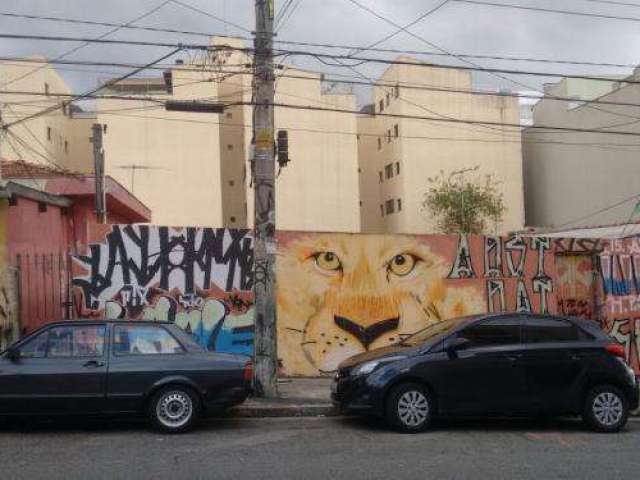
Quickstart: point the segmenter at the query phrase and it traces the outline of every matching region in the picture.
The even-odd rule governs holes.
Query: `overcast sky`
[[[410,29],[413,33],[441,47],[457,53],[500,55],[634,64],[640,61],[640,22],[571,16],[509,9],[450,1],[443,7]],[[395,31],[394,27],[355,6],[348,0],[301,0],[299,7],[278,34],[279,39],[357,45],[368,45]],[[126,23],[165,2],[161,0],[1,0],[0,13],[12,12],[118,23]],[[245,36],[246,32],[171,2],[136,25]],[[0,16],[0,32],[97,37],[111,29],[107,27],[63,24],[47,21],[24,20]],[[141,63],[155,59],[167,52],[167,48],[90,45],[71,55],[68,59]],[[184,2],[250,30],[254,28],[254,0],[184,0]],[[410,23],[443,0],[357,0],[394,22],[402,25]],[[584,0],[508,0],[523,5],[640,18],[640,0],[638,8],[602,4]],[[43,55],[53,59],[78,45],[69,43],[11,40],[1,39],[0,56]],[[602,74],[630,73],[626,70],[482,60],[473,60],[485,66],[560,72]],[[121,30],[107,38],[202,43],[206,39],[192,36],[131,30]],[[59,69],[74,90],[80,92],[96,85],[97,79],[109,76],[109,72],[89,73]],[[430,49],[425,43],[402,33],[380,47],[422,51]],[[484,88],[507,87],[517,90],[526,89],[487,75],[475,75],[476,86]],[[309,59],[293,58],[288,62],[302,67],[331,72],[339,71]],[[533,77],[512,77],[538,90],[545,79]],[[379,76],[383,67],[364,65],[359,70],[371,77]],[[457,64],[457,60],[431,56],[433,62]],[[102,67],[119,75],[126,71]],[[360,100],[365,99],[366,92],[359,91]],[[277,0],[276,7],[283,5],[286,0]],[[507,3],[507,0],[491,0],[496,3]],[[344,74],[354,74],[345,69]]]

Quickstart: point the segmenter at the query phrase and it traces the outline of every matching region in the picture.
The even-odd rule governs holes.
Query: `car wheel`
[[[597,387],[591,390],[587,396],[584,409],[583,418],[587,425],[595,431],[609,433],[617,432],[623,428],[627,421],[629,413],[627,402],[623,393],[616,387],[606,385]]]
[[[185,432],[193,428],[199,415],[200,409],[199,399],[195,393],[190,388],[179,386],[169,386],[161,389],[154,394],[149,404],[149,409],[148,413],[153,426],[158,430],[167,433],[180,433]]]
[[[388,397],[386,408],[386,417],[387,423],[399,430],[405,432],[418,432],[427,428],[431,422],[433,416],[434,406],[432,398],[427,389],[418,384],[412,383],[405,383],[397,386],[393,388]]]

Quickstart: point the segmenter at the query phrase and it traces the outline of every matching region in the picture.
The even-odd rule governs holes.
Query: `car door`
[[[516,316],[507,316],[479,321],[464,328],[456,334],[456,338],[465,340],[466,344],[448,352],[448,360],[440,364],[439,382],[443,398],[442,407],[448,414],[503,414],[524,413],[528,411],[529,405],[526,393],[526,379],[523,364],[523,346],[521,340],[521,320]]]
[[[60,414],[95,413],[102,410],[106,384],[105,341],[107,325],[101,324],[55,325],[17,345],[21,355],[15,360],[3,359],[0,375],[0,409],[9,413],[38,414],[45,413]]]
[[[587,333],[568,320],[558,317],[530,315],[525,319],[523,333],[526,346],[524,361],[527,375],[528,388],[532,399],[539,410],[553,412],[567,412],[577,401],[587,373],[588,356],[592,346],[592,340]]]
[[[113,325],[113,330],[109,363],[107,395],[107,403],[109,412],[130,412],[139,411],[143,404],[145,396],[157,382],[174,375],[183,373],[184,361],[187,356],[186,350],[175,337],[164,326],[157,324],[120,323]]]

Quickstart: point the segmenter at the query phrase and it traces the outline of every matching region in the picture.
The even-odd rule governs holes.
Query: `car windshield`
[[[400,345],[411,346],[418,346],[437,336],[450,331],[462,323],[477,317],[473,316],[468,316],[466,317],[460,317],[443,321],[433,324],[403,340]]]

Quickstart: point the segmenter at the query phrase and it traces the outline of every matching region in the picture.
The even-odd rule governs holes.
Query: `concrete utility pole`
[[[106,198],[105,185],[104,160],[103,137],[103,124],[93,124],[92,129],[93,135],[91,140],[93,144],[94,168],[95,198],[95,209],[97,222],[101,224],[107,224]]]
[[[277,397],[277,343],[275,289],[276,282],[275,269],[276,242],[275,235],[276,223],[275,198],[274,111],[273,105],[275,96],[275,79],[273,65],[273,36],[274,0],[255,0],[256,27],[254,44],[255,78],[255,110],[253,128],[255,146],[254,189],[254,281],[255,303],[255,385],[257,395],[265,397]]]

